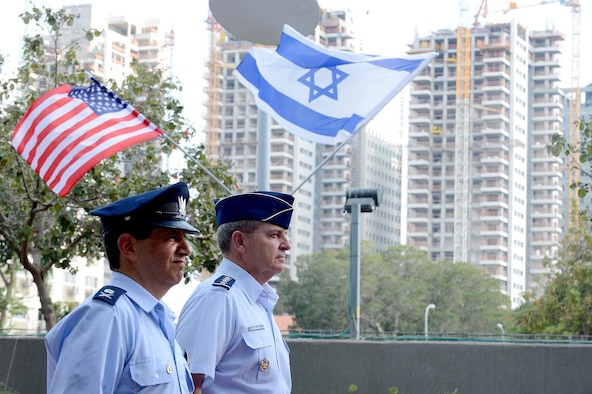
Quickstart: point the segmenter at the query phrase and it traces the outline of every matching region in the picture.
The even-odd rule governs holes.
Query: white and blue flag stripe
[[[359,54],[322,47],[286,25],[283,31],[278,48],[274,51],[268,48],[254,47],[235,70],[235,77],[253,93],[258,107],[272,117],[288,131],[305,139],[329,145],[333,145],[345,140],[367,123],[437,55],[433,52],[403,56],[395,58]]]

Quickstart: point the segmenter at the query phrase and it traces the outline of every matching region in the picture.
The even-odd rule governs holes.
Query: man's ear
[[[124,233],[119,236],[117,243],[121,256],[131,261],[136,261],[137,257],[135,249],[136,238],[132,236],[132,235],[128,233]]]
[[[238,230],[234,231],[231,237],[231,241],[235,248],[240,252],[244,252],[245,250],[245,235],[242,231]]]

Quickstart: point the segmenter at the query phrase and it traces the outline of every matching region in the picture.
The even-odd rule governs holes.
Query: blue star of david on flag
[[[253,47],[234,72],[237,79],[252,92],[259,109],[269,114],[278,124],[291,133],[305,139],[324,144],[332,145],[345,141],[366,124],[398,93],[436,57],[436,53],[432,52],[394,57],[373,56],[326,48],[305,37],[286,24],[276,51],[262,47]]]
[[[309,102],[311,102],[320,96],[324,95],[335,100],[338,100],[338,91],[337,86],[342,80],[348,76],[348,74],[339,70],[335,67],[332,67],[324,69],[315,69],[311,70],[297,80],[310,88],[309,95]],[[315,75],[320,71],[330,71],[331,82],[324,87],[317,85],[315,79]]]

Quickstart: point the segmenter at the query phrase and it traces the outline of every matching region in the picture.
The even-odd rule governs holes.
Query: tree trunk
[[[41,312],[43,315],[46,325],[46,330],[49,331],[56,323],[56,318],[51,299],[49,295],[49,290],[43,276],[39,273],[33,275],[33,279],[36,285],[38,290],[39,298],[41,305]]]
[[[49,331],[56,323],[56,319],[51,299],[49,295],[49,290],[45,281],[44,274],[40,267],[41,267],[41,263],[31,262],[27,255],[24,256],[20,255],[21,261],[24,268],[31,273],[33,280],[36,285],[38,293],[38,297],[41,305],[40,311],[44,318],[46,325],[46,331]]]

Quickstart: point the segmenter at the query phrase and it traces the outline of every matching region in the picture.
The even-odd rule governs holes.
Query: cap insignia
[[[181,196],[178,197],[178,202],[179,212],[180,214],[185,216],[186,214],[186,200]]]

